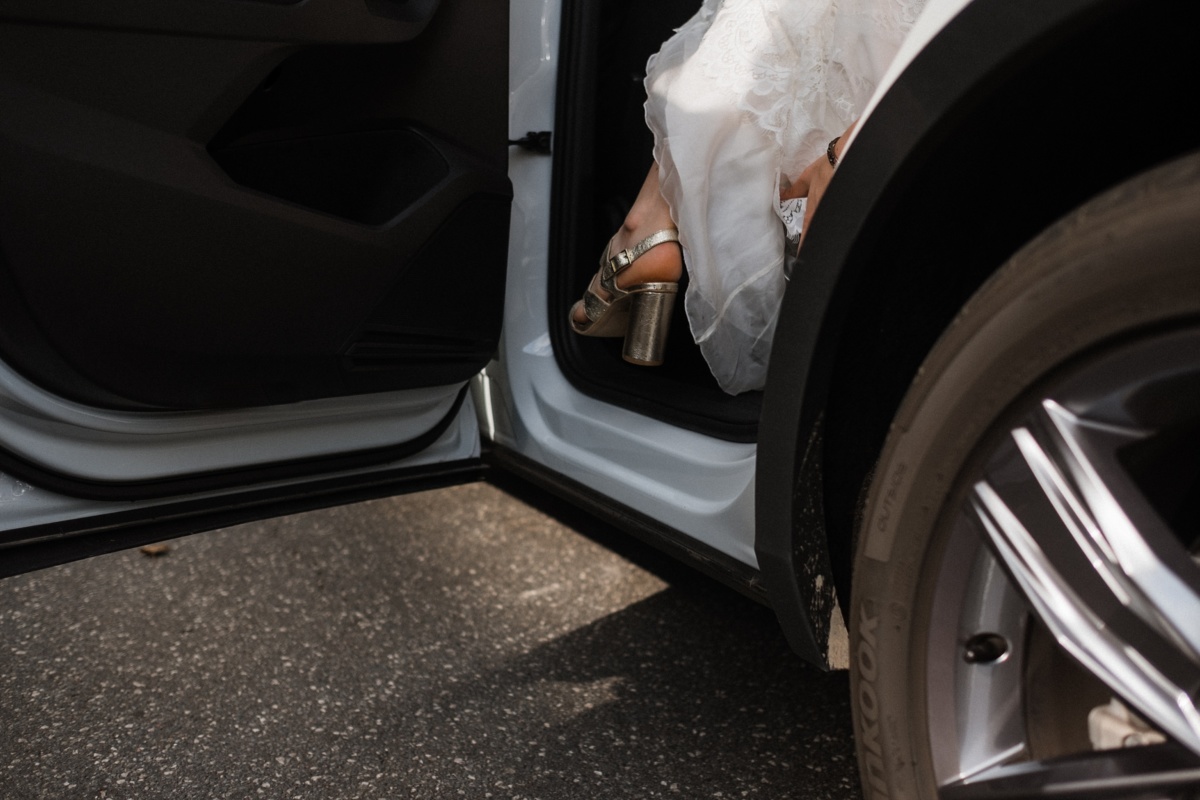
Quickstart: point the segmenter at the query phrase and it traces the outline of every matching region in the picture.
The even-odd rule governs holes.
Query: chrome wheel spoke
[[[1200,755],[1200,713],[1196,708],[1200,685],[1200,574],[1182,543],[1158,517],[1127,476],[1117,460],[1118,449],[1143,437],[1140,431],[1084,421],[1051,400],[1027,424],[1014,430],[973,488],[969,503],[990,545],[1030,607],[1065,650],[1153,724],[1193,752]]]
[[[1143,438],[1144,434],[1081,419],[1051,400],[1042,405],[1048,427],[1052,428],[1058,471],[1068,477],[1076,492],[1071,498],[1074,512],[1084,525],[1094,564],[1124,603],[1147,623],[1174,640],[1195,659],[1200,657],[1200,573],[1177,537],[1160,519],[1116,459],[1121,446]]]
[[[1200,778],[1200,763],[1194,754],[1175,744],[1167,744],[1096,752],[1054,760],[998,767],[972,778],[943,786],[939,792],[939,800],[999,800],[1048,796],[1070,799],[1104,800],[1108,798],[1127,800],[1194,797]]]

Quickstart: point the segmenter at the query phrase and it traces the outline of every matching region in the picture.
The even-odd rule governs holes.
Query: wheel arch
[[[1192,41],[1196,11],[1157,1],[1075,0],[1046,4],[1033,0],[975,0],[922,50],[865,122],[825,199],[784,297],[763,404],[757,461],[756,552],[765,587],[791,645],[802,657],[825,666],[835,591],[847,599],[859,499],[897,408],[927,352],[973,292],[1016,250],[1074,207],[1132,175],[1200,146],[1200,129],[1191,123],[1178,89],[1200,78],[1200,54]]]

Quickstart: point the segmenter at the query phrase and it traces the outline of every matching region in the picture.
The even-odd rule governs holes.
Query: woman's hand
[[[803,170],[800,175],[781,191],[781,200],[800,198],[808,198],[801,230],[800,244],[802,245],[815,211],[835,171],[835,166],[831,164],[827,154],[822,154]],[[836,159],[840,159],[841,154],[856,123],[852,123],[838,139],[833,148]]]

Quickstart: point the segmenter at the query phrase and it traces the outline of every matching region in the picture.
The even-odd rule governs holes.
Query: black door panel
[[[437,12],[443,0],[116,0],[112,2],[80,2],[76,0],[5,0],[0,20],[89,28],[103,28],[244,40],[310,42],[384,42],[409,40],[420,34]],[[501,9],[478,8],[479,14],[488,14]]]
[[[507,10],[504,4],[473,1],[312,0],[302,5],[154,1],[113,4],[7,3],[0,34],[0,358],[52,392],[91,405],[119,408],[207,409],[251,406],[459,382],[478,371],[493,352],[499,333],[511,191],[507,179]]]

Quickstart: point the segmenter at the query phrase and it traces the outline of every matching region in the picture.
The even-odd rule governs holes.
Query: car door
[[[133,0],[98,5],[55,0],[12,0],[0,12],[0,465],[0,573],[9,574],[66,559],[244,519],[462,479],[478,472],[479,439],[467,383],[492,357],[499,339],[512,188],[507,176],[508,4],[460,0]]]

